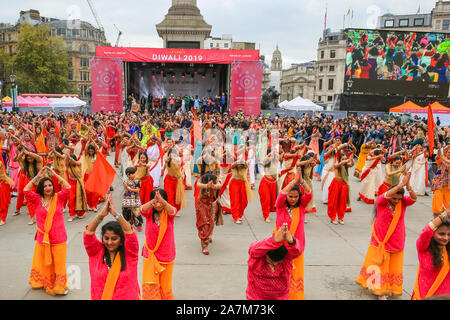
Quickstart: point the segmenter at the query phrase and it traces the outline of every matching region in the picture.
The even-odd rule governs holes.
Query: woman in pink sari
[[[318,128],[316,124],[314,124],[310,142],[309,147],[311,147],[315,154],[320,155],[319,150],[319,140],[322,136],[320,133]]]

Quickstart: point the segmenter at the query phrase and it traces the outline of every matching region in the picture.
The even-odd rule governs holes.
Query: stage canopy
[[[299,96],[291,101],[280,107],[287,110],[296,111],[323,111],[323,107],[320,106],[307,99],[305,99]]]

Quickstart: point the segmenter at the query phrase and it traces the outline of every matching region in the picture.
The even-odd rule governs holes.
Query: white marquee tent
[[[280,105],[283,109],[294,111],[323,111],[323,107],[320,106],[307,99],[305,99],[300,96],[287,103],[282,106]]]
[[[288,100],[285,100],[279,104],[279,107],[281,107],[285,106],[288,102]]]

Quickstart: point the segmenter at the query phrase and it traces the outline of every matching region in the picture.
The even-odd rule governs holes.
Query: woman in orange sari
[[[212,242],[212,234],[214,229],[215,219],[215,213],[219,210],[216,201],[218,198],[218,192],[221,188],[222,184],[217,182],[217,177],[211,174],[206,174],[201,177],[196,186],[200,191],[195,205],[196,211],[196,225],[201,243],[202,253],[205,255],[209,255],[208,244]]]
[[[65,158],[61,149],[59,146],[55,146],[52,150],[49,155],[49,159],[51,160],[53,170],[60,176],[65,177],[63,178],[67,179],[67,174],[65,162]],[[53,178],[54,188],[55,186],[55,191],[58,192],[62,189],[57,180],[57,179]]]
[[[436,159],[437,164],[439,169],[434,177],[433,182],[431,188],[433,192],[433,199],[432,206],[433,214],[439,214],[443,211],[450,206],[450,146],[446,146],[443,150],[443,153],[441,153],[441,146],[439,143],[438,148],[438,153]]]
[[[417,247],[419,262],[418,272],[413,294],[411,300],[419,300],[428,298],[432,296],[445,295],[450,295],[450,260],[449,256],[450,248],[450,209],[449,207],[424,228],[417,242]]]
[[[80,160],[82,161],[84,170],[83,182],[86,183],[89,178],[89,176],[92,172],[93,167],[95,162],[98,148],[94,143],[88,145],[86,149],[83,151],[82,156]],[[97,212],[97,208],[100,201],[100,196],[96,193],[91,192],[86,190],[86,200],[89,211]]]
[[[43,165],[43,159],[38,155],[25,149],[23,149],[16,157],[15,161],[19,162],[20,166],[18,191],[18,196],[17,200],[16,209],[14,216],[20,214],[20,209],[23,204],[24,196],[24,188],[38,173],[42,169]],[[35,214],[34,209],[32,204],[27,201],[27,206],[30,216],[30,220],[29,225],[33,225],[35,222],[34,216]]]
[[[176,208],[169,204],[166,191],[162,189],[154,189],[151,194],[151,200],[140,207],[140,214],[146,218],[145,237],[145,244],[143,250],[143,254],[144,260],[143,265],[142,300],[174,300],[172,288],[172,276],[176,251],[175,252],[174,229],[174,219],[176,215]]]
[[[393,187],[385,193],[379,196],[376,203],[376,214],[374,222],[372,226],[372,235],[370,244],[362,267],[356,283],[364,289],[368,290],[379,298],[379,300],[387,300],[388,296],[401,296],[403,292],[403,262],[405,239],[405,216],[406,208],[416,202],[417,196],[409,183],[412,173],[408,173],[403,179],[401,183]],[[411,196],[404,196],[405,191],[403,187],[406,187]]]
[[[29,283],[33,289],[39,289],[44,288],[49,295],[64,295],[68,294],[68,284],[66,270],[67,238],[63,215],[63,210],[69,196],[71,187],[69,183],[51,169],[47,167],[43,167],[35,177],[25,186],[24,191],[27,201],[33,206],[36,215],[37,229],[35,246]],[[62,187],[61,191],[56,194],[52,179],[46,176],[46,172],[57,179]],[[31,190],[37,185],[36,192]]]
[[[140,290],[138,280],[138,270],[139,244],[137,234],[132,227],[117,210],[112,200],[112,195],[110,195],[105,206],[86,228],[83,239],[84,245],[89,258],[89,265],[91,280],[91,300],[140,300]],[[100,241],[96,238],[95,233],[96,229],[109,213],[117,220],[109,222],[102,226],[102,240]]]
[[[77,161],[75,154],[70,154],[70,156],[66,156],[66,165],[68,176],[68,181],[72,187],[71,190],[68,204],[70,216],[68,220],[70,223],[73,219],[76,215],[80,219],[84,218],[84,214],[87,210],[86,192],[85,191],[82,170],[82,166],[81,161]]]

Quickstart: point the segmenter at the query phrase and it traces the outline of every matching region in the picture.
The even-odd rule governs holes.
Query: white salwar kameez
[[[161,168],[162,170],[160,155],[160,151],[158,146],[155,142],[155,144],[151,146],[147,149],[147,153],[151,167],[155,166],[150,172],[149,173],[151,177],[152,175],[154,186],[154,188],[159,188],[161,175]],[[155,162],[157,162],[156,167]]]
[[[427,160],[424,155],[425,154],[422,154],[419,156],[413,161],[412,166],[411,174],[410,185],[418,196],[422,196],[425,195],[426,191],[426,172],[427,168],[426,164]]]
[[[335,175],[333,167],[335,162],[335,157],[333,156],[326,160],[322,176],[322,185],[321,183],[322,189],[322,200],[324,204],[328,204],[328,189],[332,182],[335,176]]]

